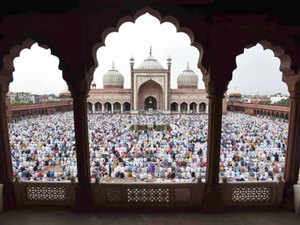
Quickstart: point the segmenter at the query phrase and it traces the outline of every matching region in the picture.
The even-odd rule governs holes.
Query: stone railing
[[[95,207],[100,208],[201,208],[205,185],[204,183],[179,183],[175,184],[165,183],[102,183],[98,184],[92,183],[92,190]],[[223,192],[222,197],[227,207],[228,206],[279,206],[282,200],[283,194],[284,183],[269,182],[257,183],[240,182],[238,183],[231,183],[221,184]],[[60,206],[72,206],[75,201],[75,189],[78,184],[58,182],[48,183],[26,182],[14,184],[18,206],[22,207],[35,205]]]
[[[284,183],[272,182],[239,182],[235,183],[227,183],[222,185],[223,191],[222,196],[223,194],[223,199],[226,205],[231,206],[279,206],[282,200],[283,196]]]
[[[205,184],[199,184],[194,184],[190,183],[182,184],[147,183],[123,184],[93,184],[92,189],[96,206],[101,208],[106,207],[113,207],[124,208],[128,207],[147,208],[196,208],[201,207]]]
[[[69,182],[51,182],[47,183],[41,182],[24,182],[20,183],[16,183],[14,184],[16,196],[17,204],[19,207],[33,205],[62,206],[72,206],[75,201],[75,190],[76,184],[72,184]]]

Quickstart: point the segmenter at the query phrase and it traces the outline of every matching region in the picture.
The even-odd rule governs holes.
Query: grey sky
[[[149,47],[152,46],[152,55],[166,68],[166,60],[169,55],[172,59],[171,78],[171,88],[177,88],[177,77],[186,67],[187,61],[199,77],[198,88],[204,88],[201,71],[197,68],[197,64],[199,57],[199,52],[195,47],[191,46],[190,38],[184,32],[177,33],[174,25],[170,23],[164,23],[160,24],[159,20],[147,13],[138,18],[135,23],[128,22],[121,25],[119,32],[110,33],[105,40],[105,46],[101,47],[97,52],[97,56],[99,65],[94,74],[94,81],[99,89],[103,87],[102,80],[103,74],[110,69],[113,60],[116,68],[123,74],[125,81],[125,88],[130,88],[130,74],[129,59],[132,55],[135,59],[135,68],[149,55]],[[250,49],[245,49],[245,54],[241,55],[236,58],[238,68],[233,73],[233,79],[228,88],[229,93],[235,90],[239,91],[245,94],[269,94],[280,92],[287,94],[287,89],[285,84],[281,80],[281,74],[279,70],[279,59],[275,58],[271,50],[263,51],[262,47],[258,45]],[[35,43],[30,50],[26,49],[22,51],[19,57],[14,60],[15,70],[13,75],[14,79],[10,86],[10,91],[17,92],[23,91],[41,94],[58,93],[68,88],[62,78],[62,72],[58,70],[58,65],[59,59],[51,55],[51,51],[40,48]]]

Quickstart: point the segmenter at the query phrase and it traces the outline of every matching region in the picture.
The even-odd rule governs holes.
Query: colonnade
[[[157,2],[157,11],[148,7],[140,9],[134,4],[109,5],[109,11],[101,1],[98,7],[96,1],[92,1],[94,5],[80,8],[64,14],[33,14],[7,18],[2,28],[2,38],[0,42],[1,61],[0,66],[0,180],[4,185],[4,209],[16,208],[16,204],[13,184],[11,154],[10,150],[5,101],[8,90],[9,83],[13,80],[12,75],[14,70],[13,61],[23,48],[30,48],[34,40],[20,38],[33,36],[39,38],[43,47],[51,46],[52,53],[61,59],[59,66],[63,73],[63,78],[67,83],[73,99],[76,157],[77,155],[78,183],[76,190],[76,210],[87,211],[93,208],[93,202],[91,189],[88,128],[88,95],[94,71],[98,65],[96,54],[99,47],[104,45],[105,37],[112,31],[118,31],[118,26],[124,22],[132,21],[147,11],[163,22],[169,21],[176,25],[177,29],[186,33],[191,39],[191,44],[199,50],[199,56],[198,66],[202,73],[208,97],[207,171],[203,206],[206,211],[220,211],[223,207],[219,182],[220,149],[223,99],[229,82],[232,78],[232,72],[236,67],[236,56],[242,53],[245,46],[251,46],[259,40],[265,49],[270,49],[274,51],[274,55],[280,59],[280,69],[283,75],[283,80],[287,85],[291,97],[289,119],[288,142],[284,180],[285,184],[284,202],[292,208],[293,202],[292,186],[297,182],[299,170],[300,152],[300,87],[299,58],[300,46],[298,42],[299,30],[281,25],[268,17],[254,14],[243,17],[239,15],[221,15],[209,11],[206,18],[193,7],[182,7],[168,8],[165,4],[162,8]],[[280,46],[274,46],[265,39],[284,45],[285,50]],[[179,22],[174,18],[184,18]],[[158,12],[159,9],[164,9],[162,13]],[[61,35],[67,28],[68,32]],[[23,29],[14,29],[21,26]]]
[[[254,114],[257,115],[265,116],[269,116],[273,118],[275,118],[288,119],[288,114],[290,113],[286,112],[277,112],[266,110],[254,110]]]
[[[93,206],[90,178],[90,165],[89,152],[88,123],[87,119],[88,109],[88,104],[87,99],[90,85],[85,85],[86,79],[69,81],[68,83],[73,99],[74,120],[76,147],[78,178],[79,185],[76,191],[76,202],[75,209],[82,211],[91,210]],[[209,211],[222,210],[222,200],[221,195],[222,191],[219,184],[220,143],[221,139],[222,117],[223,100],[225,89],[216,88],[212,86],[208,91],[208,129],[206,186],[203,203],[205,210]],[[291,103],[289,123],[289,137],[286,163],[285,178],[287,194],[286,197],[287,201],[292,201],[293,196],[291,192],[292,185],[297,182],[299,169],[299,165],[296,161],[296,156],[297,148],[300,144],[300,132],[300,124],[298,120],[300,112],[300,91],[295,91],[298,87],[286,76],[285,80],[291,90]],[[5,97],[8,89],[8,83],[1,83],[0,90],[1,95],[0,110],[0,145],[1,149],[0,153],[1,161],[0,166],[1,180],[4,184],[4,200],[6,208],[15,208],[15,197],[13,189],[11,154],[10,155],[9,138],[7,124],[5,101]],[[102,110],[107,104],[107,103],[102,104]],[[300,82],[300,74],[296,75]],[[213,85],[209,83],[206,85]],[[85,88],[78,88],[86,86]]]
[[[194,102],[187,104],[189,103],[183,102],[180,103],[176,102],[172,102],[170,106],[171,112],[174,113],[185,113],[190,114],[190,113],[194,114],[199,113],[208,113],[208,108],[206,103],[202,102],[198,104]]]
[[[117,113],[129,112],[130,110],[130,103],[126,102],[122,104],[118,102],[112,103],[113,102],[108,102],[102,103],[98,102],[94,103],[88,102],[88,112],[91,113],[102,113],[106,112]],[[194,102],[188,104],[184,102],[181,103],[173,102],[170,104],[171,112],[182,113],[188,113],[186,114],[195,113],[193,114],[200,113],[208,113],[208,108],[206,103],[202,102],[198,104]]]
[[[126,102],[125,102],[122,104],[118,102],[113,102],[115,103],[109,102],[102,103],[98,102],[94,103],[88,102],[88,112],[91,113],[118,113],[129,112],[130,110],[130,103]]]

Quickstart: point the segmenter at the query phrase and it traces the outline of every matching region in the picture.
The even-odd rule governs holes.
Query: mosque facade
[[[206,89],[198,89],[198,75],[187,65],[186,69],[177,77],[178,89],[171,89],[170,85],[171,77],[171,58],[167,58],[167,68],[163,67],[158,60],[153,57],[150,49],[149,55],[139,66],[135,68],[134,63],[134,59],[130,58],[129,65],[130,63],[131,88],[124,88],[124,76],[112,65],[111,69],[104,74],[103,79],[103,88],[97,88],[93,82],[88,99],[88,109],[90,113],[100,113],[102,112],[121,113],[125,112],[135,114],[141,112],[159,112],[167,114],[174,113],[208,113],[208,101]],[[224,97],[223,113],[226,113],[226,101]]]

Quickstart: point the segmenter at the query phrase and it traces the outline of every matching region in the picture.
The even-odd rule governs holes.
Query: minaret
[[[168,73],[167,77],[168,81],[168,86],[167,84],[168,89],[167,94],[168,92],[168,100],[167,105],[168,103],[167,108],[169,112],[171,110],[170,107],[171,102],[170,101],[171,92],[170,94],[170,88],[171,78],[170,80],[171,72],[171,62],[172,60],[170,56],[169,55],[167,59]]]
[[[134,60],[133,55],[130,59],[130,64],[131,80],[131,103],[130,101],[131,110],[134,110]]]

